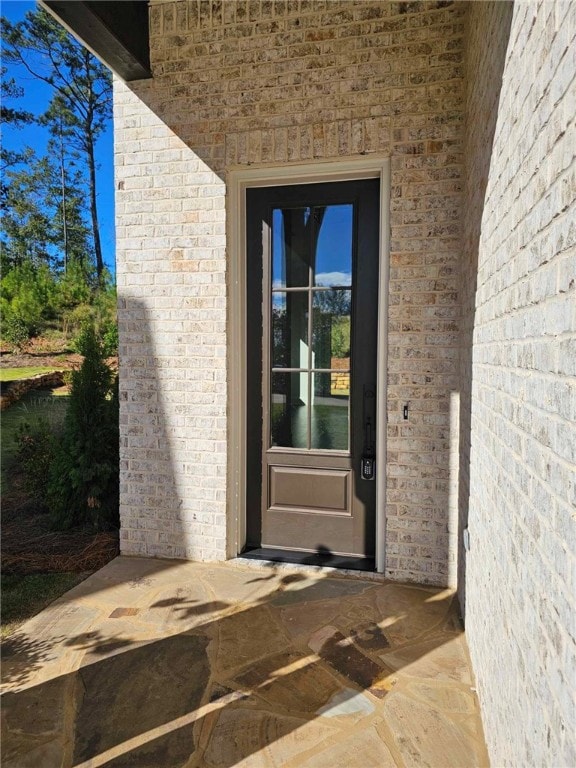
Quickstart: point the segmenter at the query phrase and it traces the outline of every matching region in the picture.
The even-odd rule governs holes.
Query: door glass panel
[[[271,446],[307,449],[308,445],[307,433],[308,429],[308,408],[307,410],[309,374],[305,372],[299,373],[273,373],[272,378],[271,407]]]
[[[351,319],[354,204],[324,206],[275,208],[272,213],[272,256],[270,352],[271,394],[270,421],[271,447],[284,448],[349,451],[349,415],[351,355]],[[289,373],[280,369],[299,369]]]
[[[351,315],[351,290],[330,290],[326,291],[313,291],[313,368],[345,370],[350,369],[350,337]]]
[[[272,295],[272,367],[277,368],[308,368],[309,364],[308,353],[308,291],[302,292],[298,291],[289,293],[276,291]]]
[[[312,407],[311,412],[311,448],[326,450],[348,450],[349,392],[349,374],[313,373]],[[338,389],[338,384],[342,385],[342,389]],[[339,391],[343,394],[335,394]]]
[[[274,209],[272,213],[272,288],[277,289],[285,287],[308,287],[310,278],[311,234],[312,221],[310,207]]]
[[[317,242],[315,252],[314,286],[352,286],[353,222],[354,205],[352,204],[318,207],[314,208],[317,230]]]

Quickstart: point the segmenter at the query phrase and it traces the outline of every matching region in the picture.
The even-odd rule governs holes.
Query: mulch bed
[[[48,367],[54,367],[58,369],[76,369],[80,367],[83,357],[77,353],[61,354],[39,353],[32,354],[24,353],[10,353],[2,352],[0,356],[0,368],[20,368],[41,366]],[[107,364],[115,373],[118,369],[118,360],[117,356],[106,359]]]
[[[102,567],[119,553],[118,531],[96,533],[90,530],[78,529],[67,531],[51,531],[49,516],[46,511],[31,503],[24,493],[16,489],[7,493],[3,499],[1,553],[3,573],[18,574],[65,572],[83,572],[96,570]]]
[[[8,353],[3,351],[0,357],[0,368],[20,368],[42,366],[49,367],[53,366],[59,369],[70,369],[79,367],[83,359],[81,355],[75,353],[63,354],[39,353],[32,354],[26,353]]]

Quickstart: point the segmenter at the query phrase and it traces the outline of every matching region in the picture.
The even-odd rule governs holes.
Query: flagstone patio
[[[467,648],[451,591],[389,583],[369,574],[345,575],[320,570],[236,561],[222,565],[119,557],[28,622],[3,645],[2,747],[4,768],[106,767],[115,768],[227,768],[232,766],[306,768],[363,768],[396,766],[437,768],[487,766],[488,762]]]

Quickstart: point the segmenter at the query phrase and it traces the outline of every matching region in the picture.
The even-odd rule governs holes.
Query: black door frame
[[[360,456],[365,443],[364,413],[367,403],[365,391],[375,392],[377,360],[377,321],[379,254],[379,209],[380,183],[377,178],[351,181],[255,188],[247,190],[247,354],[247,408],[254,425],[247,433],[247,552],[271,559],[288,559],[294,562],[321,562],[329,565],[359,563],[368,570],[374,570],[376,526],[376,483],[372,480],[360,480]],[[352,304],[352,339],[350,418],[350,444],[347,451],[328,451],[269,448],[269,374],[266,349],[271,341],[269,324],[271,277],[269,269],[273,209],[343,205],[354,204],[353,279],[351,284]],[[277,507],[270,507],[269,462],[273,473],[295,472],[299,480],[294,488],[299,498],[303,498],[297,489],[308,486],[313,496],[318,487],[312,477],[333,471],[334,481],[346,483],[348,514],[319,512],[311,508]],[[315,231],[313,216],[307,223]],[[260,440],[256,423],[262,424]],[[305,541],[310,535],[315,541]]]

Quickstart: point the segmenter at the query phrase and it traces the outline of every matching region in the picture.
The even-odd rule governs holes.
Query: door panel
[[[248,469],[247,516],[247,546],[372,557],[374,553],[375,481],[360,478],[361,456],[374,453],[376,415],[375,411],[378,275],[379,181],[362,181],[253,189],[247,190],[248,419],[247,463]]]
[[[294,511],[305,511],[309,508],[313,508],[317,511],[333,512],[343,514],[350,514],[349,484],[350,476],[349,471],[341,471],[322,469],[313,470],[296,467],[269,465],[270,479],[270,509]]]

